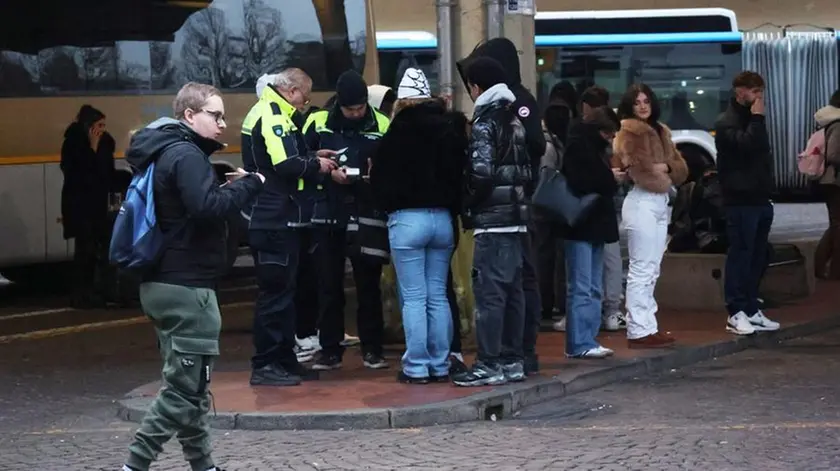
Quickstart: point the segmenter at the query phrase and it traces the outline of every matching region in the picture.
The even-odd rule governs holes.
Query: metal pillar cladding
[[[536,95],[537,87],[537,68],[535,48],[535,26],[534,22],[536,10],[534,0],[506,0],[505,5],[504,28],[505,36],[515,44],[519,53],[520,65],[520,72],[523,86]]]
[[[774,160],[775,182],[781,188],[803,187],[807,180],[797,171],[796,156],[804,147],[810,134],[815,130],[814,113],[821,107],[826,105],[832,93],[837,89],[840,78],[836,36],[834,32],[787,32],[766,33],[752,32],[743,34],[742,64],[744,69],[758,72],[766,81],[767,124]]]
[[[508,1],[504,0],[485,0],[486,30],[486,40],[505,36],[505,12],[507,8]]]
[[[437,35],[438,39],[437,43],[438,57],[438,76],[441,96],[445,98],[450,107],[454,105],[455,77],[454,71],[455,65],[455,43],[454,38],[455,26],[453,22],[453,10],[457,4],[457,0],[436,0],[435,4],[437,16]]]
[[[453,14],[454,24],[454,52],[456,61],[465,58],[470,55],[477,46],[485,40],[485,0],[458,0]],[[473,108],[473,104],[459,74],[455,74],[454,95],[455,109],[471,114]]]

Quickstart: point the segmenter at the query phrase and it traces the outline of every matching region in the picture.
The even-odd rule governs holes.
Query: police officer
[[[257,106],[257,118],[251,130],[251,147],[255,166],[266,178],[264,191],[252,207],[249,228],[249,241],[256,258],[256,274],[259,291],[256,303],[253,336],[255,351],[252,361],[251,385],[295,386],[307,377],[307,371],[301,367],[294,352],[296,315],[294,302],[299,256],[302,245],[309,245],[311,238],[308,229],[317,209],[312,192],[337,165],[329,157],[336,153],[328,150],[309,154],[301,130],[302,112],[309,103],[312,86],[312,79],[300,69],[290,67],[277,74],[273,83],[264,88]]]
[[[352,264],[358,302],[357,322],[365,367],[375,369],[386,368],[388,364],[383,357],[383,312],[380,287],[382,265],[388,261],[387,229],[385,215],[376,211],[367,181],[368,160],[372,155],[379,140],[388,128],[389,120],[386,116],[368,105],[368,89],[364,79],[356,72],[351,70],[342,74],[337,81],[336,99],[331,106],[310,115],[304,127],[306,143],[310,149],[342,150],[337,157],[339,168],[331,172],[331,178],[324,185],[332,211],[328,219],[312,223],[330,225],[329,249],[330,269],[326,279],[321,279],[326,288],[319,297],[321,318],[320,323],[320,352],[312,368],[316,370],[330,370],[340,368],[342,363],[344,332],[344,292],[343,288],[345,256],[349,256]]]

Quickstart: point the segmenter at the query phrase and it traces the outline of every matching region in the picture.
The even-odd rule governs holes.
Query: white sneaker
[[[556,331],[561,332],[565,332],[566,330],[566,317],[564,316],[563,318],[553,324],[553,329]]]
[[[756,329],[750,321],[750,319],[742,310],[733,316],[729,317],[727,323],[726,330],[737,335],[750,335],[755,333]]]
[[[312,336],[301,339],[296,337],[296,345],[294,349],[299,363],[305,363],[313,360],[317,352],[321,351],[321,347],[317,336]]]
[[[359,344],[360,342],[359,338],[345,333],[343,342],[342,340],[341,342],[341,346],[346,347],[351,347]]]
[[[302,348],[298,345],[293,348],[299,363],[305,363],[309,362],[313,360],[317,352],[314,350],[306,350]]]
[[[601,346],[597,346],[597,347],[587,350],[580,354],[574,356],[570,356],[571,358],[590,359],[601,359],[606,358],[613,355],[614,351],[608,348]]]
[[[619,311],[617,311],[608,315],[603,318],[602,326],[603,330],[608,331],[626,330],[626,322],[624,314]]]
[[[771,320],[767,318],[761,310],[758,310],[757,313],[752,316],[748,317],[749,322],[753,327],[755,331],[775,331],[780,329],[780,323]]]

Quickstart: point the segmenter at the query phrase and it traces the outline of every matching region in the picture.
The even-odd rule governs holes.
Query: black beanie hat
[[[337,101],[339,105],[344,107],[366,104],[368,100],[368,90],[367,85],[364,79],[359,73],[354,70],[348,70],[340,75],[337,81],[336,90]]]
[[[507,75],[502,65],[496,60],[489,57],[482,56],[473,60],[467,65],[466,76],[467,83],[477,85],[481,90],[485,91],[497,84],[505,84],[507,81]]]

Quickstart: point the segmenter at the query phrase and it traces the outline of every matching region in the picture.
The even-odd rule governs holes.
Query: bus
[[[14,267],[65,261],[73,257],[73,242],[64,239],[61,218],[62,174],[59,163],[64,131],[83,104],[90,104],[106,113],[107,129],[117,142],[117,192],[124,193],[132,174],[122,158],[132,131],[161,116],[170,116],[174,93],[187,81],[210,83],[223,90],[228,127],[221,139],[230,145],[211,160],[220,175],[242,165],[239,147],[241,120],[256,101],[255,82],[260,75],[295,65],[305,70],[313,77],[313,104],[322,104],[332,94],[338,76],[347,69],[357,69],[371,84],[378,80],[377,57],[366,58],[365,51],[374,49],[371,0],[220,0],[210,1],[162,0],[154,2],[52,2],[33,0],[17,3],[15,14],[0,16],[0,169],[0,270],[13,277]]]
[[[731,80],[745,67],[742,52],[745,40],[733,11],[721,8],[691,8],[686,9],[538,12],[535,19],[535,42],[537,61],[537,99],[544,106],[551,88],[560,81],[570,81],[579,91],[592,84],[603,86],[610,92],[613,107],[631,83],[642,82],[648,84],[658,96],[662,109],[662,119],[673,131],[673,139],[685,157],[695,178],[705,167],[714,164],[716,157],[713,133],[714,120],[727,107],[731,97]],[[396,84],[405,67],[419,67],[426,72],[432,85],[437,85],[436,35],[421,31],[377,31],[377,39],[382,84]],[[787,168],[787,173],[777,171],[777,188],[780,199],[797,197],[799,193],[809,194],[806,181]],[[780,167],[780,159],[789,159],[793,156],[776,155],[776,166]]]

